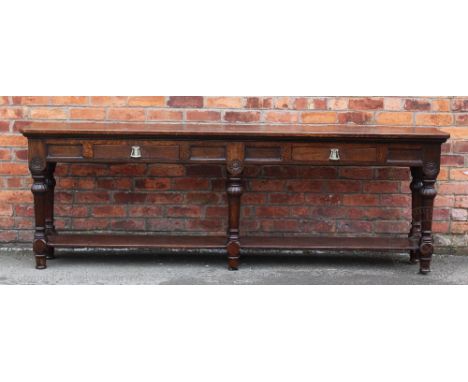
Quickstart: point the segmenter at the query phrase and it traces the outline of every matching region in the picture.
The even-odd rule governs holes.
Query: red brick
[[[9,101],[8,96],[0,96],[0,105],[8,105],[9,103]]]
[[[335,112],[328,111],[324,112],[304,112],[301,114],[303,123],[335,123],[337,119],[337,113]]]
[[[431,114],[427,113],[417,113],[415,118],[416,124],[417,125],[439,126],[446,125],[451,125],[453,122],[453,116],[450,114],[435,113]]]
[[[321,109],[323,110],[327,109],[327,99],[323,99],[325,98],[321,99],[313,99],[312,101],[313,109],[317,110]]]
[[[406,99],[404,104],[404,108],[405,110],[414,111],[429,111],[431,108],[431,103],[428,101],[424,100],[410,99]]]
[[[462,111],[468,111],[468,98],[466,99],[456,99],[452,100],[452,110],[457,112]]]
[[[27,161],[28,157],[28,150],[26,149],[13,149],[14,156],[16,160],[23,161]]]
[[[88,216],[88,210],[87,206],[83,206],[71,205],[66,204],[66,205],[61,204],[56,206],[55,207],[55,216],[68,217],[84,217]]]
[[[325,221],[305,221],[301,223],[301,231],[303,232],[315,234],[320,233],[332,233],[336,231],[335,222]]]
[[[127,102],[129,106],[145,106],[160,107],[164,107],[165,105],[165,97],[163,96],[136,96],[132,97],[129,97]]]
[[[148,203],[155,204],[181,204],[183,201],[183,195],[180,193],[168,192],[166,193],[160,192],[156,193],[151,193],[145,196]]]
[[[241,108],[243,104],[243,98],[241,97],[206,97],[205,100],[205,106],[209,108]]]
[[[212,231],[212,232],[216,230],[219,232],[225,232],[224,223],[224,219],[205,219],[201,220],[197,219],[192,219],[194,220],[188,220],[186,224],[188,230],[195,231]]]
[[[186,117],[188,121],[219,121],[221,118],[221,113],[217,111],[192,110],[191,111],[187,111]]]
[[[203,97],[199,96],[170,96],[167,105],[171,107],[180,107],[184,108],[188,107],[199,108],[203,107]]]
[[[50,102],[50,97],[46,96],[13,96],[12,98],[14,106],[15,105],[48,105]]]
[[[289,97],[278,97],[275,99],[274,106],[275,108],[280,109],[289,109],[291,105],[292,101],[293,100]]]
[[[349,193],[360,192],[361,188],[361,183],[360,181],[350,180],[330,180],[326,182],[325,181],[325,186],[328,191],[331,192],[336,193],[340,193],[344,192]]]
[[[342,195],[334,194],[327,194],[323,195],[319,194],[305,194],[305,200],[307,204],[312,205],[328,205],[337,206],[342,204],[343,197]]]
[[[468,210],[466,209],[452,209],[451,212],[451,219],[457,221],[467,221],[468,219]]]
[[[376,171],[376,179],[385,180],[400,180],[409,181],[410,179],[410,173],[409,169],[405,168],[395,167],[387,167],[383,168],[377,168]]]
[[[108,229],[109,227],[109,219],[105,218],[100,219],[92,218],[78,218],[73,220],[73,228],[77,230],[83,230],[87,231],[92,230],[101,230]]]
[[[288,191],[295,192],[319,192],[322,190],[322,186],[323,182],[318,180],[291,180],[287,182],[287,187]]]
[[[407,112],[381,112],[376,115],[376,120],[377,124],[390,125],[411,125],[413,118],[413,113]]]
[[[34,215],[34,207],[31,203],[31,205],[25,205],[21,204],[19,205],[15,205],[14,210],[15,217],[16,216],[20,216],[33,217]]]
[[[256,122],[260,120],[260,114],[259,112],[249,111],[241,111],[237,112],[231,111],[227,111],[224,116],[224,120],[228,122]]]
[[[28,175],[29,173],[28,167],[26,163],[0,163],[0,175]]]
[[[77,176],[102,176],[108,174],[108,166],[103,164],[72,164],[69,169],[70,175]]]
[[[169,207],[167,210],[167,216],[170,217],[187,217],[185,218],[194,217],[200,217],[201,215],[201,208],[198,206],[172,206],[174,207]]]
[[[294,112],[287,112],[271,111],[266,113],[265,118],[266,121],[271,122],[290,123],[294,123],[298,122],[298,114]]]
[[[94,189],[96,184],[94,179],[86,178],[79,178],[77,184],[77,189],[83,189],[87,190]]]
[[[256,207],[256,216],[259,217],[285,217],[289,215],[289,208],[287,207],[273,206],[268,207],[258,206],[260,207]]]
[[[191,178],[187,177],[185,178],[174,178],[173,181],[173,189],[176,190],[208,190],[210,187],[210,182],[208,179],[200,178]]]
[[[104,203],[110,201],[110,197],[109,193],[105,192],[89,192],[85,191],[87,192],[80,192],[75,195],[75,201],[78,203]]]
[[[297,232],[299,229],[299,223],[297,220],[289,219],[283,219],[279,220],[265,220],[261,221],[261,229],[266,232]]]
[[[266,195],[262,193],[258,193],[248,192],[249,193],[245,193],[242,197],[242,204],[245,205],[250,205],[265,204],[266,202]]]
[[[457,114],[459,115],[455,115],[455,121],[456,125],[468,126],[468,114]]]
[[[468,181],[468,168],[451,168],[450,171],[450,178],[451,180],[462,181]],[[467,185],[467,195],[468,193],[468,183]]]
[[[396,193],[400,191],[399,188],[399,184],[398,182],[390,181],[373,181],[375,182],[371,182],[364,184],[363,185],[363,192],[366,193]]]
[[[148,121],[180,121],[183,119],[183,115],[181,111],[169,110],[148,110]]]
[[[296,110],[301,110],[308,109],[308,99],[304,97],[297,97],[299,98],[295,98],[293,105],[295,106],[293,108]]]
[[[456,153],[468,153],[468,140],[466,141],[459,141],[453,142],[453,152]]]
[[[246,101],[246,108],[259,109],[268,109],[273,107],[273,99],[270,97],[248,97]]]
[[[340,167],[339,171],[339,175],[341,178],[354,179],[372,179],[373,177],[373,170],[372,168],[364,167]]]
[[[461,222],[453,221],[451,224],[451,233],[454,234],[466,234],[468,231],[468,222]]]
[[[435,221],[434,221],[432,225],[432,231],[435,233],[449,233],[449,226],[450,228],[449,222]]]
[[[145,229],[145,220],[141,219],[141,220],[132,219],[130,220],[113,220],[110,222],[111,228],[113,230],[136,231],[141,231]]]
[[[145,121],[145,109],[141,108],[110,108],[108,114],[108,119],[113,120],[136,121]]]
[[[148,218],[156,216],[161,216],[163,213],[163,207],[161,206],[144,206],[138,205],[136,206],[128,206],[128,212],[129,216],[134,217],[146,217]]]
[[[5,133],[9,132],[9,130],[10,122],[6,121],[0,121],[0,133]]]
[[[54,97],[50,97],[51,101],[51,104],[56,105],[84,105],[88,104],[88,97],[86,96],[52,96]]]
[[[450,101],[446,99],[436,99],[438,100],[433,100],[431,104],[431,110],[436,111],[446,112],[450,111]]]
[[[408,231],[409,227],[409,223],[404,221],[376,221],[374,224],[374,228],[375,232],[394,233],[404,233]]]
[[[185,199],[188,205],[189,204],[215,204],[219,203],[220,199],[220,195],[218,193],[212,192],[189,192],[185,195]],[[251,204],[246,202],[244,196],[243,197],[242,203],[243,205],[247,204]]]
[[[359,110],[368,110],[383,109],[384,105],[383,102],[383,98],[351,98],[349,101],[349,107],[350,109]]]
[[[281,191],[283,190],[285,186],[285,182],[281,180],[262,180],[258,179],[260,180],[252,180],[249,185],[250,185],[250,190],[253,191]]]
[[[344,205],[353,206],[372,206],[379,205],[379,196],[370,194],[366,195],[358,194],[346,194],[344,195],[343,196],[343,203]]]
[[[127,104],[127,97],[125,96],[94,96],[92,97],[91,98],[91,103],[92,105],[103,106],[123,106]]]
[[[353,208],[348,208],[346,211],[348,218],[354,220],[366,219],[370,220],[391,219],[399,220],[400,219],[409,219],[409,209],[395,208],[388,208],[379,206],[371,208],[369,207],[361,208],[363,207]]]
[[[170,189],[170,179],[166,178],[155,178],[157,179],[150,178],[146,178],[144,179],[139,179],[135,180],[135,188],[140,189],[162,190],[166,190]]]
[[[372,118],[372,114],[367,112],[346,112],[344,113],[338,113],[338,122],[341,124],[353,123],[356,124],[365,124],[371,122]]]
[[[27,147],[27,138],[21,135],[0,135],[0,146],[7,147]]]
[[[206,208],[205,215],[207,218],[211,218],[216,217],[223,218],[227,216],[228,212],[228,208],[225,206],[210,206]],[[243,214],[243,217],[245,217],[245,214]]]
[[[12,216],[13,214],[13,210],[12,205],[6,204],[1,204],[0,207],[0,215],[3,216]]]
[[[66,109],[62,108],[48,108],[45,107],[41,108],[32,108],[30,114],[31,114],[31,118],[36,119],[67,119],[68,117],[68,113]]]
[[[466,194],[467,192],[467,185],[463,183],[454,182],[450,183],[445,183],[439,184],[438,188],[438,192],[441,194]]]
[[[444,166],[463,166],[465,161],[465,159],[463,155],[441,155],[441,165]]]
[[[124,207],[115,205],[107,205],[105,206],[97,206],[92,208],[91,211],[91,216],[96,217],[120,217],[125,216],[126,212]]]
[[[304,204],[304,194],[300,193],[296,193],[292,194],[288,193],[272,193],[269,197],[270,203],[277,204],[284,204],[288,205],[299,204]]]
[[[82,119],[97,120],[101,120],[105,119],[105,109],[103,108],[71,108],[70,111],[70,118],[73,119]]]
[[[33,199],[32,194],[30,190],[0,190],[0,202],[12,203],[31,203]]]
[[[119,175],[138,176],[143,175],[146,173],[146,169],[147,169],[145,164],[141,164],[137,163],[139,164],[119,164],[111,165],[110,168],[110,172],[108,172],[112,175]]]
[[[327,103],[329,111],[330,110],[344,110],[348,108],[348,102],[349,102],[348,98],[338,97],[333,97],[335,98],[330,98]]]
[[[0,231],[0,242],[8,243],[9,242],[15,242],[17,239],[17,233],[13,231]]]
[[[365,221],[354,220],[350,221],[337,221],[336,226],[337,233],[338,232],[342,232],[351,233],[349,232],[358,233],[368,233],[372,232],[372,223],[368,221]]]
[[[222,167],[218,165],[203,164],[199,164],[197,165],[188,165],[186,168],[186,172],[187,176],[191,176],[212,177],[221,177],[223,173],[222,172]]]
[[[0,149],[0,160],[4,161],[6,160],[10,160],[11,156],[10,154],[10,150],[5,148],[6,149]]]
[[[463,208],[468,208],[468,196],[456,196],[455,198],[454,207]],[[440,196],[439,196],[435,199],[437,200]]]
[[[19,119],[24,117],[23,110],[23,108],[13,107],[9,107],[5,108],[0,108],[0,119]]]
[[[128,192],[116,192],[114,195],[114,201],[118,203],[143,203],[147,200],[148,194],[144,193]]]
[[[186,219],[176,219],[161,218],[157,219],[147,219],[148,228],[153,231],[170,231],[168,232],[178,231],[186,229]]]
[[[148,175],[155,176],[167,176],[171,177],[176,176],[181,176],[185,175],[185,168],[183,165],[173,164],[157,164],[155,165],[149,165],[148,171]]]

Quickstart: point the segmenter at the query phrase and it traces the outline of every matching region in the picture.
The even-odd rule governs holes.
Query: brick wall
[[[362,124],[370,125],[401,125],[438,126],[453,136],[443,147],[443,156],[434,216],[434,229],[438,245],[461,248],[468,245],[468,98],[452,97],[225,97],[16,97],[0,96],[0,243],[29,242],[32,237],[32,197],[30,191],[31,180],[28,172],[26,141],[15,128],[15,120],[135,121],[139,122],[164,121],[252,123]],[[226,199],[224,193],[224,167],[216,165],[83,165],[75,164],[57,166],[57,226],[62,229],[89,230],[135,231],[148,230],[158,232],[171,231],[225,233]],[[322,233],[341,235],[358,233],[372,235],[407,233],[408,228],[410,199],[408,182],[409,171],[401,168],[307,167],[262,166],[246,168],[246,191],[243,197],[243,233],[255,234]]]

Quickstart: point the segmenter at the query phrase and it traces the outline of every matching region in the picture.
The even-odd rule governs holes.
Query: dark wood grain
[[[35,226],[33,247],[37,269],[45,269],[47,258],[54,258],[54,248],[91,247],[126,248],[225,248],[229,269],[238,270],[241,248],[262,249],[385,250],[408,250],[413,263],[419,260],[421,274],[429,273],[433,253],[432,220],[434,201],[436,194],[435,184],[440,166],[441,145],[450,135],[433,128],[410,127],[276,125],[186,124],[166,124],[17,122],[21,130],[28,138],[29,152],[28,161],[33,180],[32,191],[34,196]],[[228,229],[225,237],[79,234],[57,234],[54,224],[54,169],[57,162],[112,163],[223,163],[226,167],[226,188],[228,207]],[[409,166],[412,174],[412,223],[408,238],[322,237],[240,237],[241,198],[244,191],[242,177],[245,163],[252,164],[343,166],[353,165],[368,166]]]
[[[48,245],[54,248],[150,248],[180,248],[184,249],[197,248],[225,248],[226,242],[226,238],[222,236],[181,236],[159,235],[119,234],[83,234],[61,233],[48,236]]]
[[[66,136],[71,137],[149,137],[153,138],[184,137],[197,137],[227,139],[255,138],[262,140],[269,138],[289,140],[299,138],[306,140],[312,140],[320,138],[331,139],[345,138],[349,140],[359,140],[364,138],[375,139],[395,139],[402,140],[409,139],[444,141],[448,139],[449,135],[435,128],[406,126],[360,126],[328,125],[322,126],[300,125],[274,125],[270,124],[258,125],[230,124],[168,124],[160,123],[156,124],[102,123],[69,122],[65,123],[59,122],[21,122],[16,122],[21,132],[28,137]]]

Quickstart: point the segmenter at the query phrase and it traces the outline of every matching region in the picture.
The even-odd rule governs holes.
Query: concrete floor
[[[173,253],[167,254],[121,252],[65,251],[58,252],[56,260],[49,260],[47,270],[36,270],[30,248],[2,248],[0,252],[0,284],[186,284],[428,284],[468,284],[468,256],[435,255],[433,262],[433,270],[428,276],[418,275],[418,265],[408,264],[408,254],[382,253],[350,253],[276,254],[268,253],[244,254],[239,271],[227,271],[224,255],[213,253]]]

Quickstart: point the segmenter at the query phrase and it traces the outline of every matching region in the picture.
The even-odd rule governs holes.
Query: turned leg
[[[423,177],[422,168],[418,167],[411,167],[412,183],[411,181],[410,187],[412,194],[412,215],[411,228],[409,233],[409,237],[411,241],[415,246],[419,246],[420,241],[421,237],[421,193],[420,191],[423,186]],[[410,250],[410,262],[414,264],[419,260],[419,248]]]
[[[240,219],[240,214],[241,196],[243,191],[241,174],[243,170],[243,146],[239,144],[230,144],[228,148],[227,177],[227,182],[226,187],[228,203],[228,221],[227,242],[226,246],[228,258],[228,270],[237,270],[239,265],[240,249],[239,223]]]
[[[40,170],[32,169],[33,184],[31,189],[34,197],[35,225],[35,229],[33,243],[33,249],[35,257],[37,269],[46,269],[46,256],[49,251],[47,243],[45,223],[47,191],[46,174],[46,170]]]
[[[436,178],[439,171],[439,162],[424,162],[423,171],[423,185],[420,190],[421,198],[421,210],[422,214],[421,231],[421,235],[419,249],[420,255],[420,273],[425,274],[431,271],[431,263],[433,251],[432,223],[434,199],[437,193],[435,187]]]
[[[54,176],[55,166],[56,168],[56,163],[48,163],[45,182],[47,187],[45,205],[45,230],[46,236],[56,233],[54,222],[54,191],[56,183]],[[55,259],[54,248],[48,246],[47,250],[46,259]]]

